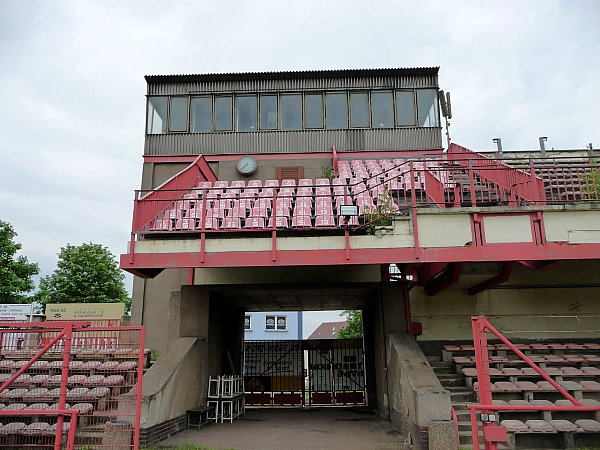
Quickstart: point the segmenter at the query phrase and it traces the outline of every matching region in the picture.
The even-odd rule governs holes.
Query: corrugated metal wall
[[[305,79],[263,80],[251,79],[243,81],[220,81],[148,84],[148,95],[170,95],[200,93],[247,92],[303,92],[309,90],[363,89],[377,89],[388,88],[392,89],[409,88],[438,88],[437,75],[417,76],[405,76],[394,77],[358,77]]]
[[[249,154],[274,153],[296,153],[329,151],[334,144],[339,151],[395,150],[442,149],[441,128],[416,128],[384,129],[319,130],[235,133],[177,134],[149,135],[146,137],[144,154],[154,156],[186,155]]]

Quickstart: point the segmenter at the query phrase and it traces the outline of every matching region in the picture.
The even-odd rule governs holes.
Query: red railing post
[[[134,434],[134,450],[139,449],[140,443],[141,410],[142,405],[143,385],[142,381],[143,379],[145,359],[145,327],[140,327],[139,338],[139,352],[138,359],[136,392]]]
[[[65,344],[63,348],[63,360],[61,378],[61,382],[58,409],[64,410],[65,408],[69,370],[70,356],[73,333],[73,324],[66,324],[64,332],[64,338]],[[60,450],[61,448],[62,433],[64,421],[64,416],[58,416],[57,421],[57,434],[55,438],[55,450]]]

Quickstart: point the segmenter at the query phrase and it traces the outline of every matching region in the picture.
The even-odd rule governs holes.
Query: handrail
[[[460,441],[459,426],[457,414],[454,408],[454,407],[451,406],[451,414],[455,427],[456,437],[457,449],[460,449]]]
[[[453,206],[477,206],[493,204],[543,204],[549,201],[556,203],[573,202],[595,203],[600,201],[600,177],[597,163],[560,164],[559,158],[532,161],[528,158],[513,159],[517,162],[521,161],[539,174],[533,177],[506,164],[497,164],[495,160],[455,159],[449,160],[456,165],[441,165],[444,160],[434,159],[422,161],[407,160],[366,179],[343,185],[351,199],[355,200],[367,194],[372,197],[376,207],[379,194],[389,195],[392,200],[393,208],[380,214],[377,218],[395,214],[403,208],[430,206],[444,207]],[[146,233],[151,222],[160,217],[176,202],[182,200],[183,195],[194,190],[195,182],[182,188],[168,182],[156,189],[137,190],[134,208],[133,234]],[[282,187],[270,187],[274,190],[272,198],[275,202]],[[208,188],[202,191],[201,198],[205,199]],[[314,199],[321,196],[313,192],[310,196]],[[366,223],[352,228],[360,228],[370,225]],[[516,177],[512,175],[515,171],[523,174]],[[220,229],[216,231],[241,231],[237,229],[226,230]],[[499,184],[496,179],[505,180]],[[312,184],[313,189],[320,186]],[[331,199],[337,195],[332,192]],[[495,163],[488,165],[488,160]]]

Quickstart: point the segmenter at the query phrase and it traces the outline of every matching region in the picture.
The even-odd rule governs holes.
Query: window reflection
[[[168,97],[149,97],[148,100],[147,123],[147,134],[162,134],[167,132],[167,105]]]
[[[414,96],[413,91],[396,91],[396,120],[398,126],[413,126],[416,124],[415,117]]]
[[[256,131],[257,127],[257,101],[256,96],[236,96],[236,130],[241,132],[248,131]]]
[[[369,101],[367,93],[350,93],[350,126],[355,128],[356,127],[369,127]]]
[[[277,129],[277,95],[260,95],[260,129]]]
[[[305,124],[306,128],[323,128],[323,98],[322,94],[306,94],[305,99]]]
[[[418,126],[423,127],[435,127],[439,126],[439,121],[437,103],[437,91],[433,89],[422,89],[417,91]]]
[[[212,97],[208,96],[203,97],[195,97],[191,99],[191,132],[196,133],[204,133],[212,131]]]
[[[372,93],[371,98],[372,120],[372,128],[394,128],[393,96],[391,91],[377,91]]]
[[[348,129],[348,113],[347,96],[345,92],[341,93],[326,93],[326,121],[328,129]]]
[[[280,99],[281,117],[281,122],[282,130],[298,130],[302,129],[302,96],[298,94],[294,94],[290,95],[281,95]]]
[[[215,98],[215,129],[218,131],[227,131],[232,130],[232,96],[220,96]]]

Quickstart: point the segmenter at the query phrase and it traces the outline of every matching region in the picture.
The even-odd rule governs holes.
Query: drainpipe
[[[548,138],[546,137],[539,137],[539,141],[541,157],[544,158],[548,157],[547,156],[545,146],[545,140],[546,142]]]
[[[492,140],[497,146],[497,158],[502,159],[503,157],[503,150],[502,145],[501,138],[493,138]]]

